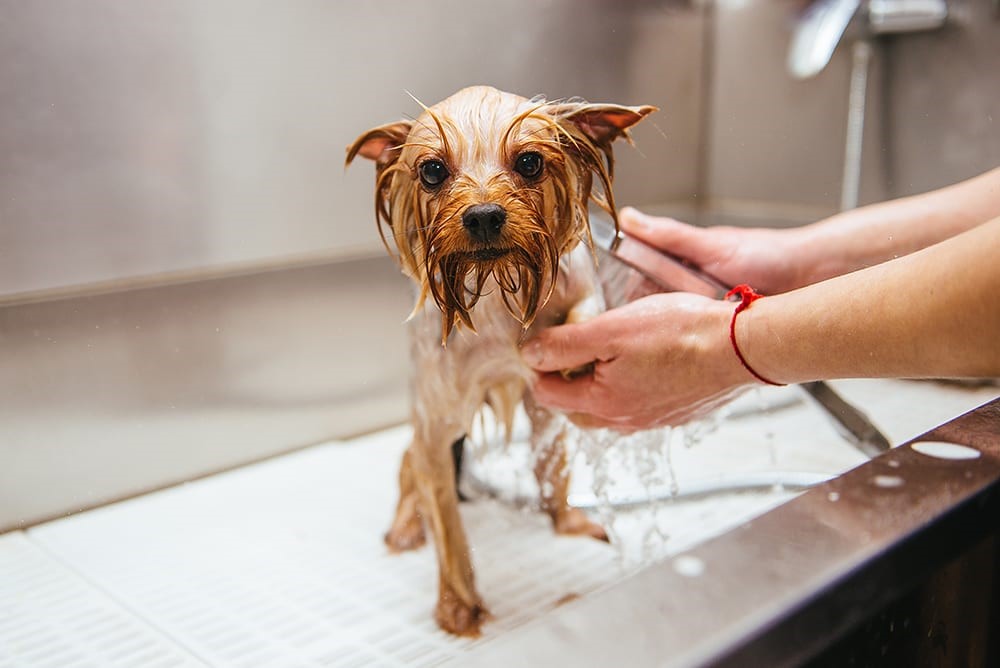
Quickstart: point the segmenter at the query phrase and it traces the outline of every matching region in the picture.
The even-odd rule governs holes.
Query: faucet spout
[[[860,7],[860,0],[816,0],[805,10],[794,31],[788,56],[787,66],[792,76],[798,79],[806,79],[815,76],[827,66],[837,46],[842,39],[850,22]]]
[[[842,41],[850,23],[856,14],[863,13],[868,16],[861,29],[862,37],[869,38],[874,35],[924,31],[937,29],[945,24],[948,14],[946,0],[868,0],[863,8],[861,0],[814,0],[798,20],[792,38],[787,63],[788,70],[796,79],[806,79],[815,76],[827,66],[838,44]]]

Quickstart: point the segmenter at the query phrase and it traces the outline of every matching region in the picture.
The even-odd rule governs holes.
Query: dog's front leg
[[[488,614],[475,587],[473,571],[466,537],[459,513],[451,446],[455,439],[454,434],[428,425],[418,425],[409,453],[415,483],[420,495],[421,514],[432,532],[439,564],[439,594],[435,614],[436,621],[444,630],[458,635],[477,636]]]

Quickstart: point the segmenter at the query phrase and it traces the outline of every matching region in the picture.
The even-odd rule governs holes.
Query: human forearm
[[[736,342],[748,365],[764,378],[783,383],[854,377],[1000,377],[1000,232],[999,218],[947,240],[901,258],[799,289],[758,300],[736,316]],[[625,431],[667,424],[679,424],[704,414],[746,387],[758,382],[742,365],[732,349],[729,334],[735,304],[684,293],[655,294],[583,322],[545,329],[523,347],[524,361],[539,373],[533,391],[540,404],[561,409],[590,426],[608,426]],[[592,373],[567,379],[557,371],[578,368],[586,363],[594,365]]]
[[[737,319],[737,338],[751,365],[762,375],[784,383],[843,377],[911,377],[1000,376],[1000,233],[1000,217],[933,246],[889,262],[757,302]]]
[[[800,287],[906,255],[963,232],[1000,215],[1000,167],[972,179],[928,193],[867,206],[841,213],[819,222],[790,232],[790,254],[797,259],[798,269],[793,287]]]

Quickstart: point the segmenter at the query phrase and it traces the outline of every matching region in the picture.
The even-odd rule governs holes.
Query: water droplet
[[[884,488],[896,488],[901,487],[904,483],[903,478],[893,475],[877,475],[871,480],[876,486]]]
[[[671,496],[675,497],[679,495],[679,485],[675,469],[674,468],[672,458],[672,439],[669,434],[665,440],[666,445],[665,452],[665,463],[669,480],[669,491]],[[686,445],[690,434],[685,430],[684,437]]]
[[[911,444],[910,448],[926,456],[942,459],[957,460],[968,460],[980,458],[981,452],[973,448],[957,444],[939,441],[922,441]]]
[[[673,560],[672,564],[675,571],[679,574],[686,577],[696,577],[700,576],[704,573],[706,568],[704,563],[700,558],[690,555],[680,555]]]

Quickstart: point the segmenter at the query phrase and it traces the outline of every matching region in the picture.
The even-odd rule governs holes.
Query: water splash
[[[674,441],[684,438],[683,430],[665,428],[638,432],[627,436],[610,430],[576,430],[576,441],[591,472],[591,488],[596,501],[595,512],[617,550],[622,566],[627,568],[646,563],[663,555],[670,538],[659,518],[661,506],[679,491],[671,457]]]
[[[725,407],[702,420],[679,427],[648,430],[626,435],[607,429],[580,429],[561,416],[544,425],[549,437],[564,431],[568,465],[572,476],[571,494],[604,528],[624,570],[631,570],[664,557],[678,547],[671,544],[672,520],[676,513],[672,506],[682,493],[683,484],[675,467],[675,455],[695,447],[718,429],[731,412]],[[530,421],[523,409],[515,422],[511,443],[503,444],[498,433],[486,439],[487,428],[480,428],[468,442],[474,476],[480,480],[490,495],[529,510],[539,510],[539,489],[532,472],[534,459],[530,444]],[[770,411],[764,397],[759,397],[760,412]],[[483,426],[490,423],[489,418],[480,421]],[[540,442],[551,440],[544,435]]]

